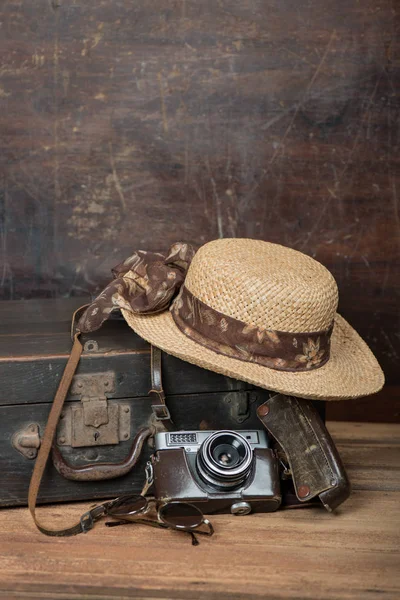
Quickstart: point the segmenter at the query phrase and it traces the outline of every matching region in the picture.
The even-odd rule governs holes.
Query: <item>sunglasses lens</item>
[[[147,505],[147,500],[142,496],[139,495],[135,496],[125,496],[116,501],[114,505],[107,510],[107,513],[111,516],[118,516],[125,517],[130,515],[134,515],[142,512],[146,509]]]
[[[190,504],[179,502],[171,502],[161,507],[159,511],[159,517],[165,524],[178,529],[192,529],[197,527],[203,523],[203,516],[201,511],[194,506]]]

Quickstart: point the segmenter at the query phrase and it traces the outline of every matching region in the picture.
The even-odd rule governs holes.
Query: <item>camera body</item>
[[[182,431],[157,433],[155,437],[155,451],[151,460],[153,471],[155,496],[160,502],[173,501],[185,501],[194,504],[206,514],[227,513],[242,515],[252,512],[271,512],[277,510],[281,503],[280,483],[277,460],[274,451],[270,448],[266,433],[262,430],[239,431],[226,430],[222,431]]]

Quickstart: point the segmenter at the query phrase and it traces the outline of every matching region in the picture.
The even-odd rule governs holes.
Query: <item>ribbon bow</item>
[[[104,321],[108,319],[112,311],[121,308],[140,314],[154,314],[166,310],[184,282],[187,270],[195,253],[194,248],[189,244],[177,242],[170,247],[167,255],[139,250],[124,261],[112,269],[114,278],[89,306],[83,314],[78,323],[78,329],[83,333],[91,332],[100,328]]]

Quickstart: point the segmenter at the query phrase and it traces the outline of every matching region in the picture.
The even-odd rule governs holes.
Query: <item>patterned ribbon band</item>
[[[292,333],[270,330],[250,323],[246,323],[221,313],[207,305],[197,298],[183,285],[187,271],[195,252],[192,246],[182,243],[175,243],[169,250],[166,256],[156,253],[141,251],[136,252],[113,270],[114,279],[84,312],[78,324],[78,328],[82,333],[94,331],[100,327],[114,309],[122,308],[137,314],[154,314],[170,309],[174,321],[180,331],[189,338],[214,352],[247,362],[252,362],[277,370],[298,372],[319,368],[329,360],[330,350],[330,340],[334,324],[327,331],[300,333]]]
[[[303,371],[320,367],[329,360],[330,341],[333,325],[328,331],[308,333],[292,333],[276,331],[249,324],[223,314],[212,308],[198,299],[183,285],[179,294],[171,308],[173,318],[178,328],[188,337],[199,344],[218,353],[247,362],[254,362],[264,366],[278,370],[291,371]]]

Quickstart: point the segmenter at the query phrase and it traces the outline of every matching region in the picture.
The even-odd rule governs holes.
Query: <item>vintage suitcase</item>
[[[1,467],[0,506],[26,505],[30,478],[52,401],[71,348],[70,323],[72,312],[88,299],[61,299],[54,300],[11,301],[0,303],[1,334],[0,339],[0,461]],[[151,415],[151,406],[148,395],[151,386],[150,363],[150,346],[129,328],[123,319],[116,316],[95,333],[82,337],[84,351],[60,420],[56,437],[58,446],[64,457],[74,466],[98,462],[121,462],[129,452],[133,439],[139,428],[146,425]],[[207,371],[162,353],[163,383],[171,416],[177,429],[259,429],[261,425],[255,409],[271,396],[268,391]],[[129,492],[140,492],[145,479],[144,468],[152,449],[147,441],[139,461],[129,473],[119,478],[103,481],[72,481],[60,476],[49,459],[38,502],[51,502],[106,498]],[[108,416],[108,423],[95,427],[93,421],[99,412]],[[105,394],[99,394],[99,380],[108,388]],[[324,402],[315,402],[320,413],[324,414]]]

